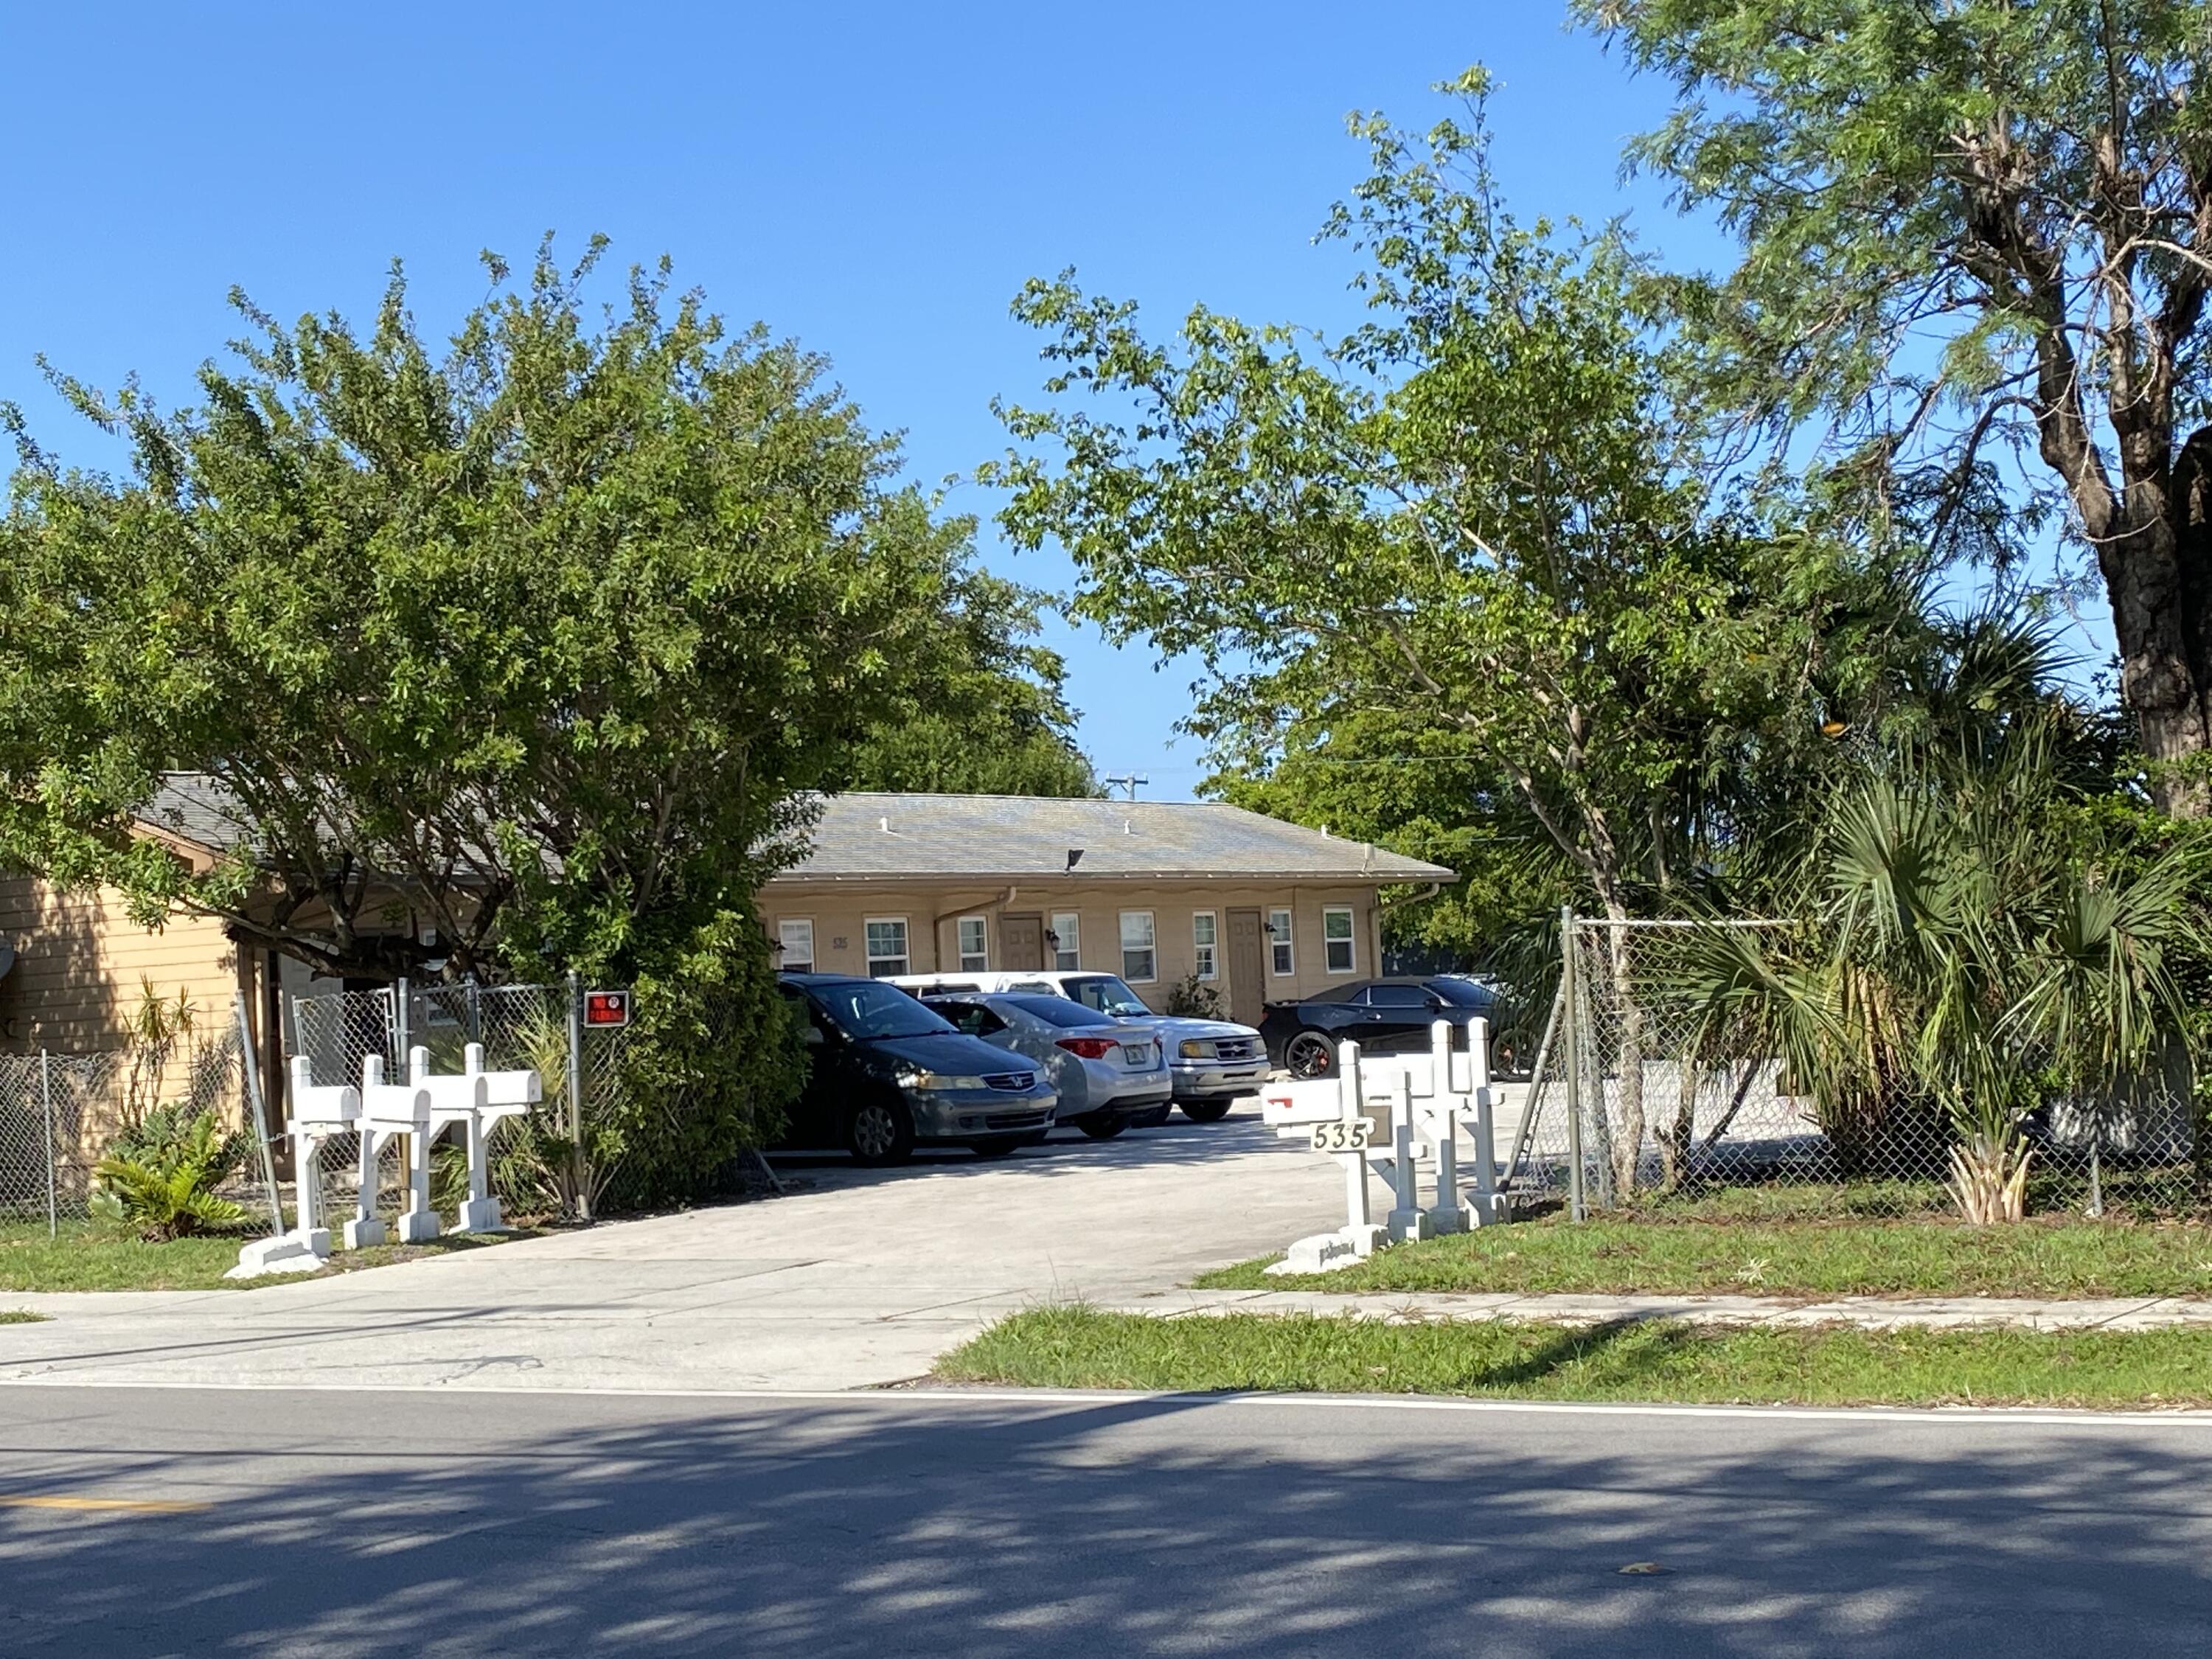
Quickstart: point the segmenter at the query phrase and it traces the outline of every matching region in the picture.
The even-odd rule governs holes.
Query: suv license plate
[[[1313,1151],[1323,1152],[1365,1152],[1370,1145],[1371,1120],[1362,1118],[1339,1120],[1316,1124],[1310,1131],[1310,1144]]]

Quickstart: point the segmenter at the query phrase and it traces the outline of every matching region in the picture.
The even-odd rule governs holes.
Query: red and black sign
[[[585,994],[582,1024],[588,1028],[612,1028],[627,1027],[630,1018],[630,993],[626,991],[589,991]]]

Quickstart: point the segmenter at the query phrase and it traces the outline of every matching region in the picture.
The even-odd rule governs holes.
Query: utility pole
[[[1126,799],[1133,802],[1136,799],[1138,787],[1149,785],[1149,778],[1147,775],[1132,773],[1108,776],[1102,781],[1109,790],[1118,787],[1126,789]]]

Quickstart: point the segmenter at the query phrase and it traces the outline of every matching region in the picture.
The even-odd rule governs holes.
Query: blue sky
[[[64,459],[107,465],[114,451],[59,408],[35,374],[34,353],[100,385],[135,370],[162,403],[190,400],[192,370],[237,331],[224,297],[234,283],[280,317],[332,308],[366,321],[394,255],[407,261],[418,320],[441,333],[483,293],[479,248],[525,258],[548,228],[574,247],[603,230],[623,263],[672,255],[678,276],[736,323],[758,319],[833,359],[838,379],[877,426],[904,431],[914,476],[933,484],[1004,447],[989,399],[1035,394],[1037,342],[1006,315],[1021,282],[1073,264],[1087,286],[1138,300],[1164,325],[1196,301],[1247,316],[1340,326],[1356,314],[1342,253],[1309,245],[1328,205],[1361,176],[1345,113],[1376,106],[1415,126],[1440,111],[1427,87],[1479,59],[1495,71],[1496,163],[1517,213],[1632,217],[1647,241],[1686,264],[1722,257],[1711,234],[1674,221],[1652,186],[1620,182],[1621,142],[1662,112],[1665,88],[1632,78],[1592,40],[1567,33],[1554,0],[1476,0],[1374,8],[1277,0],[1273,4],[614,6],[97,4],[0,9],[0,152],[9,158],[0,283],[0,391]],[[1196,745],[1171,733],[1188,704],[1188,673],[1056,624],[1086,749],[1103,770],[1148,772],[1148,798],[1187,797],[1204,769]],[[986,531],[986,561],[1035,586],[1065,591],[1071,575],[1056,556],[1008,555]],[[949,500],[988,519],[992,498],[969,485]]]

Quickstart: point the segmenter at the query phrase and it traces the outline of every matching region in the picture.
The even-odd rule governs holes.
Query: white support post
[[[1488,1069],[1487,1020],[1478,1017],[1468,1022],[1469,1080],[1474,1114],[1474,1134],[1477,1160],[1474,1216],[1477,1226],[1501,1224],[1509,1218],[1507,1201],[1496,1189],[1495,1100]]]
[[[1416,1240],[1431,1236],[1429,1218],[1420,1206],[1415,1160],[1413,1073],[1409,1066],[1401,1066],[1397,1070],[1392,1111],[1392,1181],[1395,1193],[1394,1207],[1386,1223],[1393,1241]]]
[[[1374,1227],[1370,1204],[1366,1152],[1361,1150],[1339,1155],[1346,1183],[1346,1234],[1368,1239],[1368,1248],[1359,1254],[1371,1253]],[[1346,1039],[1339,1045],[1340,1072],[1338,1079],[1342,1117],[1347,1121],[1365,1120],[1364,1099],[1360,1079],[1359,1054],[1358,1043]]]
[[[1431,1025],[1431,1068],[1433,1091],[1426,1120],[1436,1153],[1435,1204],[1427,1212],[1432,1231],[1448,1233],[1468,1231],[1474,1220],[1461,1200],[1456,1159],[1460,1094],[1455,1086],[1451,1025],[1440,1018]]]
[[[388,1229],[377,1213],[380,1187],[379,1158],[385,1135],[368,1121],[365,1112],[358,1132],[359,1166],[356,1216],[343,1225],[342,1232],[343,1246],[349,1250],[382,1245],[388,1241]],[[381,1055],[366,1055],[362,1060],[362,1091],[365,1101],[370,1091],[383,1085],[383,1060]]]

